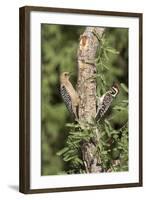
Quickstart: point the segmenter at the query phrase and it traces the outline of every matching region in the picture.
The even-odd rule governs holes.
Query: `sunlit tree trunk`
[[[105,30],[104,28],[98,27],[87,27],[84,32],[80,37],[80,40],[78,50],[78,77],[77,88],[80,99],[79,112],[79,120],[81,124],[87,124],[91,122],[93,117],[94,118],[95,118],[96,112],[96,107],[97,103],[96,96],[96,88],[98,87],[95,78],[97,74],[96,65],[95,66],[96,53],[98,53],[98,48],[100,40]],[[99,160],[98,155],[96,152],[96,145],[92,142],[83,142],[82,147],[81,145],[83,159],[85,167],[86,172],[89,173],[100,172],[102,171]],[[98,128],[96,132],[97,137],[96,140],[98,144]]]

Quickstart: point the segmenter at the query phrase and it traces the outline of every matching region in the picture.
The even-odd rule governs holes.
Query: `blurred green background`
[[[52,175],[61,174],[67,170],[68,166],[56,153],[65,146],[67,135],[67,129],[65,126],[66,123],[71,121],[68,111],[65,106],[60,95],[59,88],[59,76],[61,72],[66,71],[74,72],[74,76],[70,77],[74,87],[76,83],[77,63],[77,50],[79,42],[80,35],[84,32],[85,27],[64,25],[57,25],[41,24],[41,73],[42,71],[41,78],[42,76],[41,83],[41,175]],[[104,76],[106,78],[107,86],[108,90],[114,82],[123,83],[128,87],[128,29],[114,28],[107,28],[105,34],[106,41],[109,46],[117,50],[120,54],[109,54],[109,55],[106,61],[107,65],[110,70],[103,70]],[[128,111],[119,111],[113,109],[111,113],[110,109],[108,113],[108,118],[111,119],[111,122],[114,128],[118,128],[122,126],[128,119]],[[123,100],[128,100],[128,94],[120,87],[120,93],[114,103],[116,105]]]

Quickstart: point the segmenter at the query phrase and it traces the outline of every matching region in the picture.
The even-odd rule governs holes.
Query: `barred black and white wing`
[[[73,111],[72,105],[72,101],[70,96],[68,92],[69,91],[67,91],[65,86],[61,86],[60,89],[61,95],[66,106],[68,110],[71,114],[74,119],[75,117],[75,115]]]
[[[100,102],[98,104],[97,112],[96,116],[96,120],[98,120],[103,117],[109,108],[113,100],[113,98],[111,94],[107,92],[102,98],[101,96],[102,101],[101,99]]]

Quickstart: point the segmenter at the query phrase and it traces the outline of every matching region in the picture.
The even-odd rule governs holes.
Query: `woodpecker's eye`
[[[111,95],[114,97],[116,97],[118,93],[118,89],[114,87],[112,87],[111,91]]]

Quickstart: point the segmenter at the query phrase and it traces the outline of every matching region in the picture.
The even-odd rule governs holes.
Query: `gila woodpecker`
[[[79,97],[77,93],[73,87],[69,79],[70,75],[69,76],[69,72],[63,72],[60,76],[60,91],[65,104],[67,108],[75,120],[79,119],[78,118],[78,109],[79,101]]]

